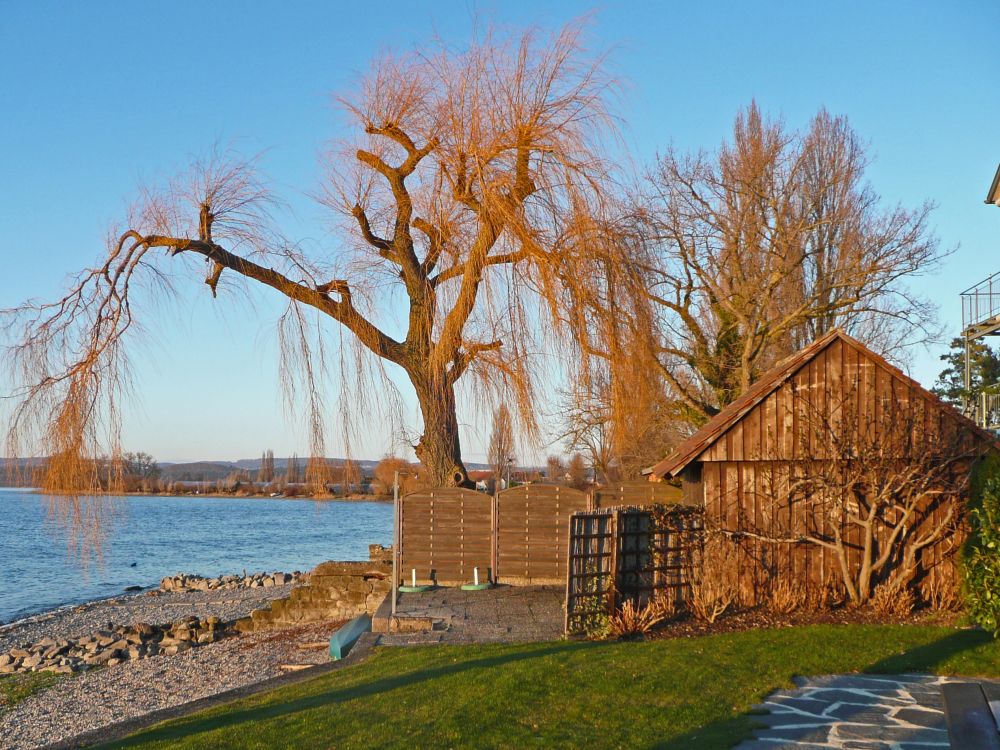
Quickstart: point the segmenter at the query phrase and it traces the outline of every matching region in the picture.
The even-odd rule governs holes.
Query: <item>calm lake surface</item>
[[[108,497],[88,499],[77,509],[100,522],[99,553],[92,539],[81,542],[66,519],[70,501],[18,490],[0,488],[0,623],[61,606],[121,594],[126,586],[155,586],[165,576],[183,572],[208,576],[257,571],[305,571],[325,560],[367,560],[369,543],[390,544],[392,535],[392,503],[172,497]],[[76,526],[91,530],[98,525],[90,521]]]

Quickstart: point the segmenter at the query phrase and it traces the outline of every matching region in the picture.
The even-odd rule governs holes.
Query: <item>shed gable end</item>
[[[892,422],[900,423],[899,415],[904,412],[930,436],[945,430],[961,429],[965,420],[914,381],[873,353],[848,339],[838,336],[822,347],[707,445],[693,460],[717,462],[734,461],[775,461],[832,458],[825,433],[841,424],[876,430]]]

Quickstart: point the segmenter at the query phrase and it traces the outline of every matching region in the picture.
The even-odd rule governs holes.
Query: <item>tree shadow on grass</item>
[[[598,647],[603,644],[593,642],[560,642],[546,647],[507,652],[493,656],[456,662],[402,673],[343,688],[333,687],[296,699],[271,704],[257,705],[218,714],[213,710],[208,715],[197,713],[114,743],[115,748],[133,747],[156,741],[170,740],[178,742],[215,729],[235,727],[248,722],[257,723],[272,719],[286,718],[301,712],[323,707],[333,707],[340,703],[371,696],[405,687],[436,678],[452,676],[471,670],[492,668],[563,653]],[[297,687],[305,687],[310,683],[303,683]],[[320,676],[316,680],[328,679]]]
[[[929,643],[914,647],[901,653],[889,656],[865,668],[863,672],[877,674],[895,674],[911,672],[933,672],[952,658],[967,650],[974,649],[992,642],[993,636],[985,631],[975,630],[962,630],[950,634],[942,638]]]
[[[989,644],[994,640],[991,634],[976,630],[965,630],[955,632],[931,642],[913,647],[902,652],[884,658],[862,669],[860,673],[876,675],[880,674],[933,673],[954,657],[964,652]],[[741,714],[717,721],[649,746],[646,750],[713,750],[733,747],[745,739],[751,739],[752,729],[766,726],[760,719],[761,713],[757,711],[748,711]],[[781,687],[775,685],[768,694]]]

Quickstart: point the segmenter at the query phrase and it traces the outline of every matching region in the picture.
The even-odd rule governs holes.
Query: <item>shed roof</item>
[[[674,476],[702,453],[741,419],[832,343],[840,340],[908,384],[916,388],[936,404],[967,424],[969,428],[994,445],[998,444],[996,436],[981,428],[950,405],[945,403],[910,377],[842,330],[837,328],[822,336],[796,353],[784,359],[753,383],[751,387],[713,417],[699,430],[683,442],[671,453],[648,470],[653,479]]]
[[[999,164],[986,199],[984,203],[991,204],[995,204],[1000,206],[1000,166]]]

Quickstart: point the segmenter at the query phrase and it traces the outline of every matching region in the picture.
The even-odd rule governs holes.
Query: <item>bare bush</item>
[[[840,581],[827,581],[818,591],[812,592],[807,596],[807,606],[814,610],[834,609],[841,606],[847,601],[847,592],[843,585]]]
[[[661,608],[653,603],[642,606],[635,604],[632,600],[627,600],[608,620],[608,632],[611,637],[622,638],[644,634],[653,628],[664,619]]]
[[[739,598],[739,554],[736,544],[720,533],[709,533],[697,557],[691,579],[691,610],[697,618],[713,623],[728,610]]]
[[[658,591],[648,605],[648,606],[660,622],[674,618],[682,611],[683,603],[678,597],[665,591]]]
[[[920,599],[934,610],[953,612],[962,609],[962,599],[958,577],[953,569],[946,571],[934,570],[922,580],[919,587]]]
[[[389,496],[393,494],[394,485],[398,478],[400,496],[412,493],[424,485],[420,477],[420,467],[396,456],[388,455],[382,458],[374,469],[372,488],[373,493],[377,495]]]
[[[805,607],[808,600],[804,587],[786,579],[782,579],[771,587],[769,594],[768,604],[771,611],[780,614],[787,615]]]
[[[798,454],[806,468],[764,481],[765,503],[776,511],[768,530],[744,518],[750,536],[775,544],[810,544],[827,551],[833,559],[851,604],[862,604],[872,596],[876,586],[883,584],[902,592],[917,580],[926,553],[933,550],[950,557],[957,548],[972,461],[981,452],[984,438],[947,413],[937,413],[916,388],[897,388],[877,397],[862,397],[856,384],[837,398],[827,397],[820,406],[804,399],[797,401],[796,414],[801,424]],[[804,525],[791,528],[792,508],[798,508]]]
[[[887,582],[877,585],[869,601],[870,608],[881,617],[903,617],[911,614],[915,607],[917,602],[916,596],[911,588],[898,586],[891,582]]]

